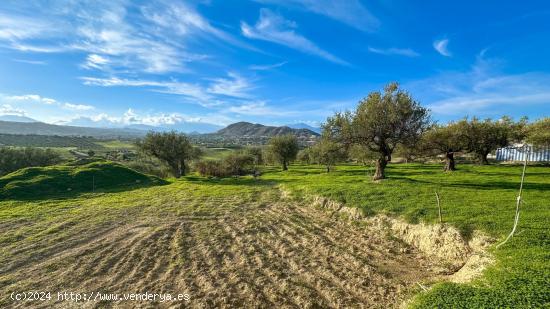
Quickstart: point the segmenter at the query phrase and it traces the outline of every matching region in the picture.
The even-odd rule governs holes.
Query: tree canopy
[[[445,164],[444,171],[453,171],[456,169],[454,156],[455,152],[459,152],[465,150],[467,146],[467,141],[464,130],[465,123],[463,121],[459,122],[452,122],[446,125],[435,125],[427,131],[424,134],[421,141],[421,149],[428,154],[445,154]]]
[[[325,166],[327,172],[330,172],[331,168],[337,163],[341,161],[346,158],[346,152],[344,148],[340,144],[333,141],[327,138],[323,138],[316,144],[312,147],[311,151],[311,155],[315,157],[316,162]]]
[[[137,143],[138,148],[145,153],[154,157],[155,157],[170,167],[174,176],[178,178],[185,174],[188,161],[199,157],[201,153],[199,149],[193,146],[185,134],[175,132],[174,130],[170,132],[149,132],[144,139],[138,142]]]
[[[508,117],[502,117],[501,119],[494,121],[490,119],[480,120],[474,117],[471,121],[464,120],[460,122],[460,129],[464,131],[464,135],[466,139],[466,150],[476,155],[480,164],[488,164],[487,155],[498,148],[507,146],[511,141],[519,141],[522,139],[521,128],[525,120],[515,123]]]
[[[323,127],[323,133],[336,141],[348,145],[359,144],[372,151],[378,153],[374,180],[385,178],[385,167],[390,160],[392,154],[397,145],[413,145],[417,142],[421,135],[429,126],[431,122],[429,115],[429,111],[412,98],[409,93],[400,89],[398,83],[390,83],[385,88],[383,93],[376,91],[371,93],[359,103],[354,112],[336,113],[333,117],[329,117]]]
[[[268,148],[271,156],[274,160],[282,165],[283,170],[287,170],[290,162],[296,159],[297,154],[299,150],[298,142],[296,136],[290,134],[284,135],[272,137],[269,141]]]
[[[532,144],[536,146],[550,146],[550,117],[545,117],[527,126],[526,132],[527,138],[526,137],[527,142]]]
[[[57,164],[61,162],[62,158],[59,153],[51,149],[45,149],[26,147],[28,148],[18,148],[0,147],[0,176],[7,174],[25,167],[46,166]]]

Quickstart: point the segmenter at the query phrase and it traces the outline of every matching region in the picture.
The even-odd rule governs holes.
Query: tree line
[[[61,163],[62,158],[58,152],[50,149],[32,148],[30,147],[22,148],[0,147],[0,176],[2,176],[26,167],[42,166],[46,166]]]
[[[353,159],[364,164],[374,162],[375,166],[374,180],[385,179],[385,168],[396,152],[407,159],[422,156],[434,157],[443,156],[445,160],[444,171],[452,171],[456,169],[455,153],[469,153],[476,157],[479,163],[488,164],[487,156],[500,147],[504,147],[515,142],[526,142],[535,145],[550,145],[550,118],[546,117],[530,124],[525,117],[515,122],[507,116],[497,120],[472,118],[441,124],[432,121],[430,111],[415,101],[409,93],[399,88],[398,83],[390,83],[381,91],[374,91],[360,101],[354,110],[336,113],[328,118],[322,127],[322,135],[315,145],[300,150],[297,138],[292,135],[273,136],[266,147],[248,147],[234,152],[218,160],[201,160],[203,153],[185,134],[174,132],[150,132],[135,144],[141,154],[152,158],[167,168],[172,175],[177,178],[185,175],[192,167],[201,175],[212,177],[225,177],[259,173],[259,166],[265,164],[280,164],[283,170],[287,170],[290,163],[296,160],[306,163],[324,165],[328,173],[338,163]],[[22,149],[0,148],[0,176],[26,166],[41,166],[55,164],[62,160],[54,151],[28,148]],[[155,169],[154,165],[135,168]]]
[[[476,157],[480,164],[488,164],[488,155],[500,147],[504,147],[515,142],[527,142],[536,145],[550,145],[550,118],[547,117],[530,124],[525,117],[516,122],[509,117],[503,117],[498,120],[471,118],[440,125],[431,120],[430,111],[415,101],[409,93],[399,88],[398,83],[390,83],[381,91],[375,91],[359,102],[354,111],[339,112],[328,118],[322,127],[321,139],[313,146],[300,150],[296,137],[291,135],[278,136],[271,138],[265,149],[254,147],[238,151],[221,160],[200,161],[194,165],[201,175],[220,177],[256,173],[258,164],[267,163],[279,163],[283,170],[287,170],[290,163],[297,159],[305,163],[314,163],[324,165],[328,173],[335,164],[352,158],[364,163],[375,161],[374,181],[385,178],[385,169],[396,151],[407,158],[418,156],[443,156],[445,160],[444,171],[452,171],[456,169],[455,154],[459,152],[469,153]],[[183,175],[187,167],[186,160],[198,159],[201,152],[188,141],[184,134],[172,133],[149,133],[138,146],[145,152],[158,158],[171,166],[176,177]]]

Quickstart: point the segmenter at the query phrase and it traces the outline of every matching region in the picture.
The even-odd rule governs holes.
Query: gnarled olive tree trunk
[[[383,155],[376,161],[376,168],[375,173],[373,177],[373,180],[377,180],[384,179],[385,177],[385,168],[387,165],[387,156]]]
[[[445,160],[445,164],[444,171],[455,171],[456,169],[455,165],[454,152],[450,151],[446,152]]]

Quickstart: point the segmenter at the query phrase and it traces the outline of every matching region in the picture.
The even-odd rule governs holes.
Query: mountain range
[[[321,128],[312,126],[304,123],[296,123],[292,124],[288,124],[285,126],[295,129],[307,129],[320,134],[321,132]]]
[[[125,128],[121,129],[97,128],[70,126],[55,125],[39,122],[24,122],[0,121],[0,134],[43,135],[72,136],[89,136],[99,138],[135,138],[145,135],[146,131]]]
[[[222,126],[201,122],[180,121],[172,124],[164,124],[161,126],[156,126],[144,124],[115,124],[107,120],[99,121],[95,121],[87,117],[80,117],[61,124],[63,125],[85,127],[105,128],[114,129],[118,129],[122,128],[127,129],[132,129],[148,131],[168,131],[173,130],[188,133],[192,132],[209,133],[215,132],[224,127]]]
[[[277,135],[289,134],[293,134],[299,137],[310,137],[320,135],[313,129],[316,129],[305,124],[294,124],[295,128],[287,126],[268,126],[260,124],[255,124],[247,122],[238,122],[221,129],[221,127],[213,125],[201,126],[201,123],[192,123],[196,126],[189,126],[179,127],[177,126],[159,127],[137,124],[117,128],[99,127],[93,127],[87,126],[83,122],[81,126],[69,125],[59,125],[43,123],[27,117],[15,115],[4,115],[0,117],[0,134],[48,135],[69,136],[89,136],[99,138],[137,138],[143,136],[149,131],[163,131],[174,130],[194,135],[208,133],[208,135],[214,135],[232,137],[269,137]]]
[[[39,122],[36,120],[25,116],[15,115],[0,115],[0,121],[20,122],[26,123]]]

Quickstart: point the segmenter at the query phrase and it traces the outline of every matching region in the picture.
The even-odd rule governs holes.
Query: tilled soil
[[[66,237],[61,244],[52,237],[52,241],[37,244],[32,248],[18,248],[0,268],[0,289],[3,297],[16,290],[52,291],[53,301],[3,302],[11,307],[27,308],[31,307],[100,308],[108,307],[125,308],[178,308],[182,307],[203,308],[223,307],[230,308],[293,308],[297,307],[370,308],[385,308],[399,306],[419,281],[427,280],[435,276],[429,261],[419,253],[402,242],[373,227],[355,224],[331,216],[326,212],[314,207],[275,198],[279,193],[271,191],[270,198],[257,202],[251,202],[210,215],[202,212],[175,215],[161,220],[154,216],[133,222],[131,218],[116,225],[98,225],[94,230],[80,231]],[[143,301],[83,301],[77,302],[57,301],[57,291],[71,291],[81,293],[187,293],[190,301],[159,302]],[[42,253],[33,258],[22,260],[21,255],[31,249]]]

